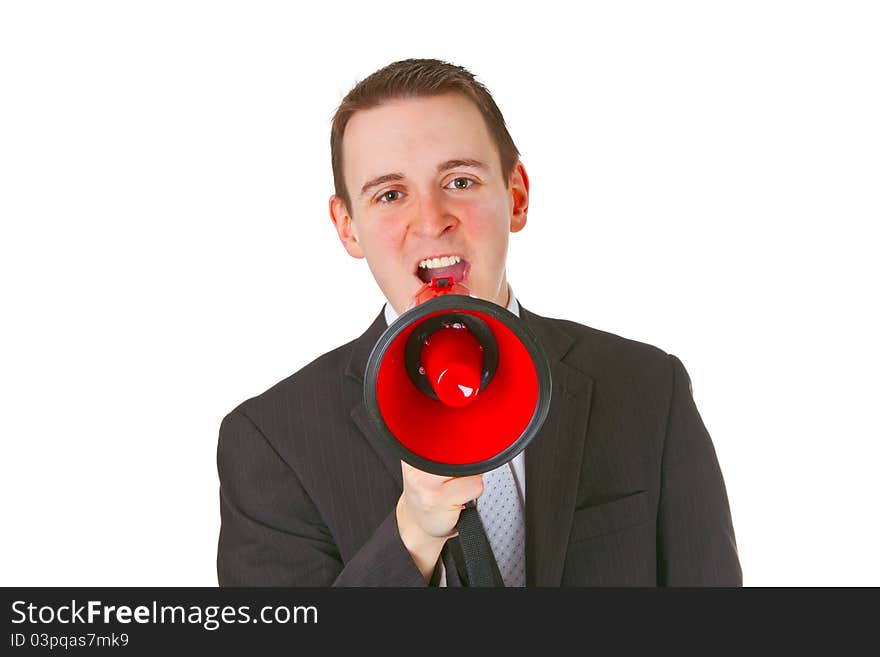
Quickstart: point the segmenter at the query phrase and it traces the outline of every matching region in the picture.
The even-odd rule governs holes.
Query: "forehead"
[[[452,93],[437,96],[395,99],[373,108],[356,112],[349,120],[343,136],[344,172],[351,189],[359,189],[360,184],[370,177],[392,172],[415,175],[423,171],[433,171],[439,162],[459,158],[474,158],[487,163],[495,170],[500,170],[498,151],[480,112],[472,101],[461,94]]]

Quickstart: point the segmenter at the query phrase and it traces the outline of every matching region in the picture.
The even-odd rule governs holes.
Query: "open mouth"
[[[423,283],[430,283],[433,278],[450,277],[457,283],[463,282],[466,277],[470,267],[469,262],[457,255],[447,255],[427,258],[419,262],[417,267],[416,274]]]

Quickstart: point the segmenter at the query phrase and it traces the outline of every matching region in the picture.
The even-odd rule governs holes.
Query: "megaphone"
[[[383,332],[370,354],[365,375],[364,400],[369,417],[375,428],[402,460],[421,470],[442,476],[463,476],[487,472],[515,458],[538,433],[549,411],[552,384],[548,360],[537,338],[515,314],[491,302],[471,296],[466,286],[450,277],[439,277],[426,284],[415,297],[412,305]]]

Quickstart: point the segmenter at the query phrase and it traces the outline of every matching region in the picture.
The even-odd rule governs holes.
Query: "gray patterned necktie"
[[[478,513],[500,572],[506,587],[525,587],[525,528],[523,504],[512,471],[512,464],[509,462],[491,471],[483,474],[484,489],[476,504]]]

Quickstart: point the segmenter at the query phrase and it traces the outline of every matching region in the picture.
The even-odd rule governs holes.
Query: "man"
[[[526,226],[530,181],[492,96],[465,69],[434,60],[405,60],[387,66],[356,85],[338,108],[330,135],[335,190],[329,211],[341,242],[351,257],[365,258],[388,303],[362,337],[328,353],[260,395],[243,403],[222,420],[218,450],[222,525],[217,556],[220,585],[423,586],[427,584],[468,585],[456,528],[463,504],[483,494],[483,476],[448,478],[421,472],[396,458],[369,424],[362,399],[364,370],[369,352],[386,326],[408,307],[413,296],[438,269],[465,283],[473,294],[516,312],[539,339],[551,362],[553,396],[545,426],[518,458],[523,559],[513,559],[521,570],[518,581],[529,586],[590,585],[741,585],[742,578],[725,487],[711,441],[692,400],[688,375],[678,359],[655,348],[566,321],[543,318],[524,309],[512,295],[505,270],[509,234]]]

